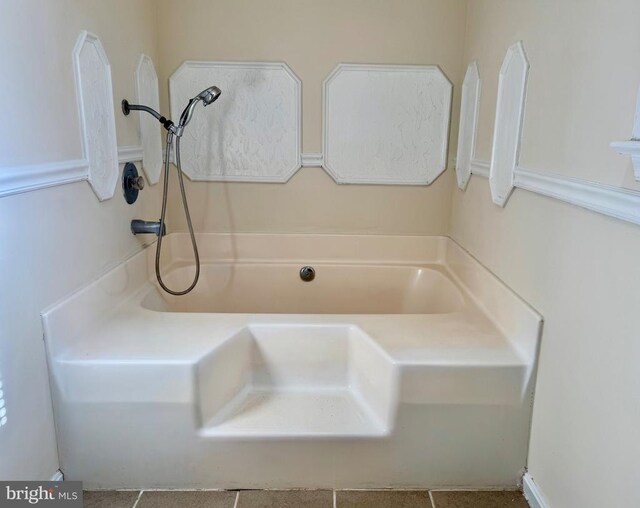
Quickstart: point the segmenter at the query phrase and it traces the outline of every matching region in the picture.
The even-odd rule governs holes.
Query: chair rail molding
[[[109,60],[98,37],[86,31],[81,31],[73,51],[74,73],[78,110],[82,135],[83,158],[89,162],[87,180],[100,201],[112,198],[116,188],[119,172],[111,73]]]
[[[491,162],[476,159],[472,150],[469,168],[471,174],[489,178],[492,198],[495,203],[504,207],[512,191],[515,187],[566,202],[593,211],[619,219],[640,225],[640,192],[633,190],[572,177],[565,176],[552,172],[530,170],[519,165],[519,161],[529,65],[523,45],[521,41],[509,47],[500,71]],[[640,90],[631,141],[611,143],[613,147],[640,159]],[[466,167],[456,168],[456,174],[465,175]],[[477,62],[472,62],[467,71],[467,76],[472,70],[472,66]],[[463,136],[463,119],[461,111],[461,136]],[[458,156],[458,163],[462,160],[464,165],[464,159]]]
[[[81,181],[88,181],[89,161],[84,158],[24,165],[0,166],[0,198],[3,197]],[[128,145],[118,147],[118,160],[119,164],[142,161],[142,146]]]
[[[362,184],[429,185],[446,169],[452,85],[440,68],[434,65],[393,65],[339,64],[323,82],[323,166],[337,183]]]
[[[150,115],[142,113],[138,115],[139,123],[139,132],[142,148],[142,167],[151,186],[158,183],[162,171],[163,161],[161,127],[158,121]],[[136,70],[136,82],[137,102],[159,111],[160,110],[158,78],[153,62],[149,56],[141,54]]]
[[[515,173],[515,185],[519,188],[557,199],[594,211],[640,225],[640,192],[590,181],[558,175],[538,172],[519,167]]]
[[[302,167],[322,167],[324,162],[323,153],[302,153],[301,158],[301,163]]]
[[[475,155],[475,148],[479,101],[481,86],[478,64],[475,60],[468,66],[462,86],[461,101],[460,122],[457,153],[456,160],[456,172],[458,187],[464,190],[466,187],[472,171],[471,163]]]
[[[200,110],[195,113],[182,138],[181,159],[184,172],[193,180],[214,181],[276,182],[285,183],[301,168],[301,95],[301,81],[285,63],[269,62],[185,61],[169,79],[171,110],[172,117],[177,119],[188,100],[210,85],[217,85],[222,91],[220,98],[204,111]]]
[[[113,196],[119,174],[119,164],[143,160],[143,147],[139,145],[119,146],[115,145],[115,120],[109,61],[97,36],[82,30],[72,52],[78,112],[82,134],[81,144],[82,152],[81,158],[58,161],[0,166],[0,197],[8,196],[81,181],[87,181],[101,201]],[[87,129],[93,129],[96,136],[105,136],[105,146],[98,140],[99,146],[92,146],[96,139],[89,136]],[[109,112],[104,104],[98,107],[97,116],[92,104],[96,101],[104,100],[108,94]],[[94,124],[104,122],[105,123],[96,129]],[[102,148],[107,150],[103,153],[99,153]]]
[[[470,165],[471,173],[488,179],[490,175],[490,162],[483,161],[472,159]]]
[[[521,141],[529,64],[522,40],[508,48],[499,75],[496,110],[490,170],[490,183],[492,198],[495,204],[504,207],[514,187],[514,173],[518,163]]]
[[[143,161],[144,154],[143,146],[139,145],[126,145],[118,147],[118,160],[119,164],[124,164],[128,162],[139,162]]]
[[[7,196],[80,181],[87,181],[89,161],[82,158],[72,160],[26,165],[6,166],[0,167],[0,197]]]
[[[593,211],[619,219],[640,225],[640,192],[637,191],[576,178],[564,176],[554,173],[530,170],[519,166],[514,173],[514,186],[518,188],[553,198]],[[473,174],[487,178],[488,176],[487,170],[489,163],[485,161],[473,160],[471,164]]]

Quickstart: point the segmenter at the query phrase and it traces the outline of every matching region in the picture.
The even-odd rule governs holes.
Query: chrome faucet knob
[[[143,176],[139,175],[141,176],[134,177],[130,177],[128,185],[132,188],[137,190],[140,191],[144,189],[145,183]]]

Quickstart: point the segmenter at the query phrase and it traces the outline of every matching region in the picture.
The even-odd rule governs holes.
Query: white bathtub
[[[200,235],[203,274],[195,292],[185,297],[173,297],[158,290],[153,274],[152,252],[143,252],[44,313],[62,467],[67,479],[82,479],[88,487],[246,488],[514,486],[525,464],[532,392],[541,318],[452,241],[442,237],[397,237],[297,235]],[[172,287],[184,287],[191,279],[189,244],[183,235],[169,235],[166,240],[165,281]],[[307,264],[314,267],[317,275],[311,283],[300,280],[299,269]]]
[[[201,269],[201,278],[195,289],[185,296],[173,296],[163,292],[153,292],[143,299],[142,304],[147,309],[169,312],[245,313],[250,314],[434,314],[456,312],[463,308],[463,296],[439,266],[432,266],[314,263],[315,279],[309,282],[302,281],[299,272],[302,267],[299,263],[259,263],[235,262],[227,263],[204,264]],[[174,268],[164,276],[165,283],[174,288],[188,287],[192,280],[194,270],[191,266]]]

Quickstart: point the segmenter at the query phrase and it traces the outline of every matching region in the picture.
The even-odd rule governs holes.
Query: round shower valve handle
[[[135,164],[128,162],[124,168],[122,178],[122,188],[125,200],[128,204],[132,204],[137,200],[138,194],[145,186],[145,182],[143,176],[139,175]]]

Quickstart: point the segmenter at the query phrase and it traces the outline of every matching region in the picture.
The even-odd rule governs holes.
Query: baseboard
[[[60,481],[64,481],[64,476],[61,470],[58,470],[51,476],[50,481],[56,481],[56,482]]]
[[[545,499],[542,493],[531,475],[528,472],[523,475],[522,481],[523,483],[523,490],[524,496],[528,502],[531,508],[550,508],[550,506]]]

